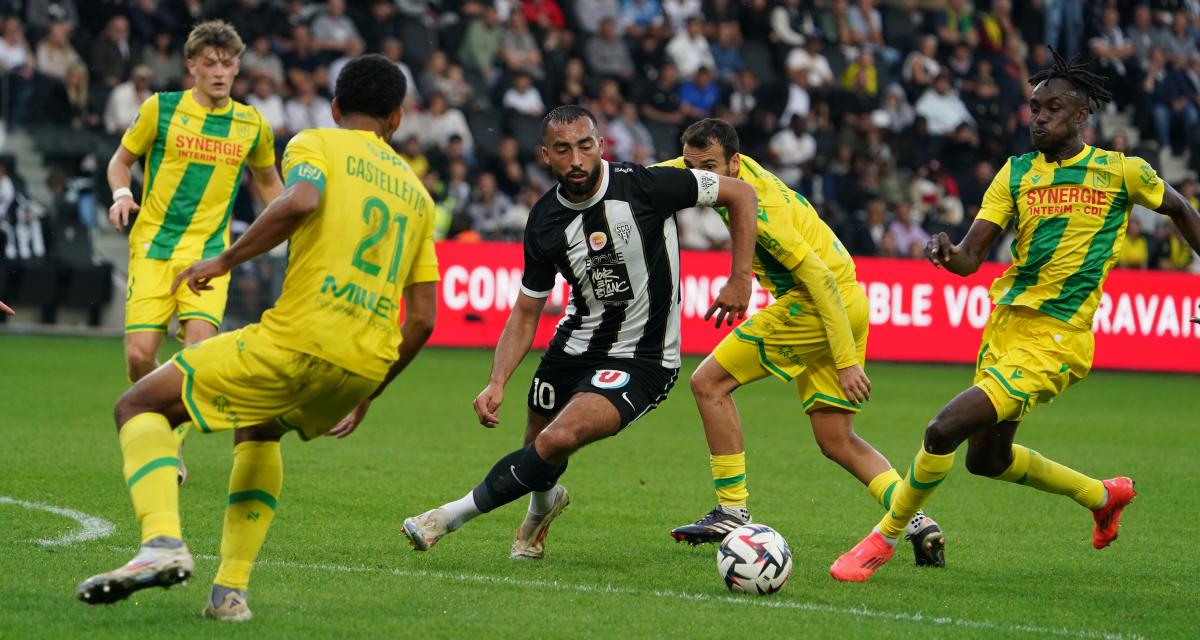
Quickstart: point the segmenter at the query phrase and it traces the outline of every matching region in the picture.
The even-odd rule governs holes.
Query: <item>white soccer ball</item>
[[[790,550],[786,541],[777,531],[763,524],[748,524],[735,529],[727,535],[717,550],[717,570],[730,591],[757,594],[770,594],[779,591],[791,576],[792,562]]]

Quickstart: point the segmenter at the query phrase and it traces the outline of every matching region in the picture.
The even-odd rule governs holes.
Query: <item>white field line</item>
[[[0,496],[0,504],[7,504],[52,513],[73,520],[81,525],[80,529],[57,538],[32,540],[37,544],[51,547],[69,545],[78,542],[83,542],[107,537],[115,531],[115,526],[107,520],[71,509],[40,503],[24,501],[6,496]]]
[[[255,564],[280,568],[345,573],[382,573],[407,578],[420,578],[472,583],[501,585],[513,587],[606,595],[627,595],[716,604],[796,610],[840,616],[926,624],[942,627],[984,630],[1045,636],[1108,640],[1144,640],[1143,636],[1100,631],[1055,628],[928,615],[917,613],[879,611],[861,607],[841,607],[817,603],[780,600],[767,597],[703,594],[666,590],[645,590],[625,587],[523,579],[513,577],[376,567],[263,560]],[[219,561],[219,556],[197,555],[200,560]]]

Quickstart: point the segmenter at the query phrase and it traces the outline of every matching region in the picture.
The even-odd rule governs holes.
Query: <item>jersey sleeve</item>
[[[661,161],[650,166],[653,167],[669,167],[681,169],[687,169],[686,165],[682,156],[680,156],[673,159]]]
[[[1126,157],[1124,161],[1124,177],[1126,189],[1132,201],[1149,209],[1156,210],[1161,206],[1165,191],[1165,186],[1155,170],[1144,160],[1139,157]]]
[[[252,168],[261,168],[275,165],[275,141],[273,131],[265,117],[255,109],[254,113],[259,119],[259,128],[255,144],[247,161]]]
[[[553,290],[557,272],[552,263],[546,260],[537,244],[537,234],[528,229],[525,234],[524,245],[524,268],[522,277],[521,290],[525,295],[535,298],[547,298]],[[534,217],[531,211],[530,218]]]
[[[984,195],[977,218],[991,222],[1003,228],[1007,227],[1016,212],[1016,205],[1010,184],[1011,168],[1011,158],[996,175]]]
[[[699,206],[714,206],[717,198],[719,179],[716,174],[706,171],[682,169],[666,166],[635,169],[633,176],[636,185],[643,193],[653,210],[664,218],[669,217],[679,210]]]
[[[122,137],[120,144],[136,156],[141,156],[148,152],[157,134],[159,111],[159,98],[157,92],[140,105],[138,112],[133,121]]]
[[[783,266],[796,275],[801,264],[814,250],[791,221],[797,216],[804,215],[799,211],[789,213],[784,207],[793,207],[798,208],[802,206],[799,202],[786,203],[760,200],[757,228],[757,245],[768,252]]]
[[[325,190],[326,176],[328,172],[324,141],[317,130],[309,130],[297,134],[288,144],[284,152],[282,169],[285,177],[285,187],[300,181],[306,181],[316,186],[323,196]]]
[[[424,213],[420,216],[424,224],[412,267],[405,281],[404,286],[425,282],[436,282],[440,280],[440,276],[434,240],[434,232],[436,213],[435,203],[430,195],[422,187],[422,199],[421,209]]]

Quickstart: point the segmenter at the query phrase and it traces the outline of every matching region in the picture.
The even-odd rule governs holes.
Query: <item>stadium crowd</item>
[[[1109,77],[1129,129],[1103,131],[1094,117],[1086,141],[1140,156],[1159,168],[1165,153],[1188,159],[1190,173],[1200,169],[1200,1],[1191,0],[534,0],[327,0],[0,0],[0,77],[7,128],[29,132],[48,162],[55,202],[41,206],[26,199],[8,161],[0,169],[0,255],[12,259],[52,251],[68,231],[95,226],[95,204],[108,202],[102,167],[150,92],[189,87],[180,45],[191,24],[219,17],[233,24],[247,44],[233,96],[258,108],[274,128],[279,149],[300,129],[332,125],[329,104],[333,80],[350,57],[377,51],[395,62],[410,81],[405,120],[393,141],[438,201],[441,237],[511,241],[520,239],[530,206],[554,183],[537,151],[540,114],[557,104],[582,103],[598,115],[610,159],[648,163],[677,156],[679,131],[690,122],[710,115],[735,123],[745,151],[810,199],[855,256],[919,257],[928,235],[943,230],[959,238],[972,221],[984,191],[1007,156],[1029,151],[1028,76],[1049,63],[1048,44],[1068,56],[1089,55],[1096,69]],[[1166,220],[1142,210],[1134,215],[1120,263],[1133,268],[1190,269],[1194,256]],[[681,242],[688,248],[723,249],[729,237],[713,210],[680,213]],[[243,188],[234,215],[245,225],[261,205]],[[1183,180],[1179,189],[1197,205],[1196,181]]]

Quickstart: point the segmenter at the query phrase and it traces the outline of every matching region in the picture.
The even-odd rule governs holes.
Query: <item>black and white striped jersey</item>
[[[600,184],[595,196],[584,202],[572,203],[560,194],[558,186],[548,192],[532,207],[525,230],[522,290],[528,296],[546,298],[554,288],[556,272],[562,274],[571,287],[570,302],[550,344],[549,354],[557,351],[567,355],[646,359],[672,369],[680,367],[680,287],[679,248],[674,212],[689,207],[715,205],[719,178],[710,172],[602,161]]]

